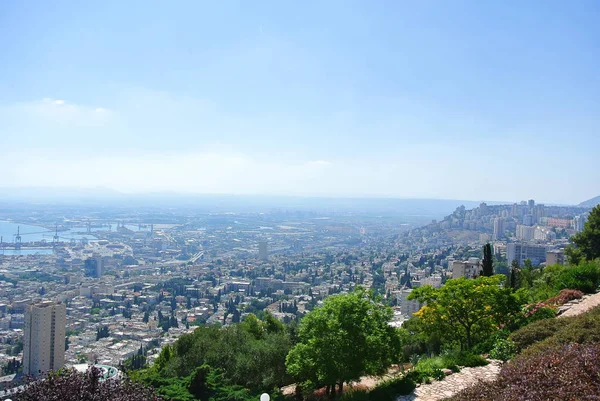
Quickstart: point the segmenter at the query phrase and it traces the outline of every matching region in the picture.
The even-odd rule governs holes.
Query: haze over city
[[[0,187],[102,187],[127,193],[158,192],[325,196],[429,198],[512,201],[533,198],[549,203],[576,204],[599,194],[600,170],[594,167],[600,142],[599,7],[596,1],[462,2],[354,2],[344,1],[288,3],[270,2],[183,2],[174,7],[169,4],[141,2],[39,2],[35,7],[13,0],[0,4],[0,158],[4,170]]]

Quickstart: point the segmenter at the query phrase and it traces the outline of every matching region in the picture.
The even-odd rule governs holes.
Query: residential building
[[[523,225],[517,225],[516,228],[516,238],[520,240],[527,241],[533,240],[535,232],[535,227],[531,226]]]
[[[37,376],[42,375],[52,370],[58,370],[64,365],[65,347],[66,315],[66,309],[65,304],[48,301],[28,305],[25,309],[24,344],[23,367],[23,373],[27,375]]]
[[[546,252],[546,265],[548,266],[556,264],[561,264],[561,265],[565,263],[565,255],[563,251],[561,250],[551,250]]]
[[[580,232],[583,231],[585,223],[587,222],[588,217],[589,213],[585,213],[574,217],[573,222],[573,227],[576,232]]]
[[[259,259],[264,261],[268,260],[268,245],[267,241],[260,241],[259,244],[259,251],[258,255]]]
[[[401,314],[407,318],[412,318],[413,314],[419,311],[423,305],[423,304],[415,300],[408,300],[407,298],[413,290],[408,288],[403,288],[398,292],[397,297],[398,303],[400,307]]]
[[[541,263],[546,261],[546,245],[537,245],[522,243],[507,243],[507,259],[511,264],[514,259],[518,261],[519,265],[523,264],[525,260],[530,259],[533,265],[538,265]]]
[[[500,218],[495,218],[493,222],[493,240],[498,240],[503,238],[504,236],[504,219]]]
[[[467,261],[452,261],[452,278],[459,278],[461,277],[472,278],[476,277],[479,273],[481,269],[480,264],[480,260],[477,258],[471,258]]]

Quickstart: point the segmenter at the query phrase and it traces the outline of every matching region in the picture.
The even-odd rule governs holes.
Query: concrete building
[[[503,238],[504,236],[504,219],[500,218],[495,218],[493,222],[493,240],[498,240]]]
[[[534,239],[538,241],[551,241],[556,239],[556,233],[547,227],[537,226],[535,229],[534,235]]]
[[[259,244],[259,250],[258,255],[259,259],[264,261],[268,260],[268,245],[267,241],[260,241]]]
[[[44,301],[39,303],[28,305],[25,310],[24,344],[23,367],[23,373],[27,375],[37,376],[42,375],[51,370],[58,370],[64,365],[65,347],[66,313],[66,309],[65,304],[48,301]]]
[[[563,251],[561,250],[550,250],[552,251],[547,251],[546,256],[546,266],[550,266],[552,265],[559,264],[563,265],[565,261],[565,255]]]
[[[572,221],[568,219],[556,218],[548,218],[547,220],[547,224],[549,227],[553,227],[562,228],[566,229],[570,227],[572,223]]]
[[[514,260],[518,261],[519,265],[523,264],[525,260],[530,259],[533,265],[538,265],[541,263],[546,261],[546,245],[536,245],[521,243],[507,243],[507,260],[510,264]]]
[[[459,277],[473,278],[477,276],[481,270],[480,261],[478,258],[471,258],[467,261],[452,261],[452,278],[461,278]]]
[[[589,215],[590,214],[586,213],[574,217],[573,222],[573,227],[576,232],[580,232],[583,231],[585,223],[586,223]]]
[[[531,226],[523,225],[517,225],[516,228],[516,238],[520,240],[527,241],[533,240],[535,233],[535,227]]]
[[[400,290],[397,294],[397,298],[401,313],[406,319],[413,317],[413,314],[419,311],[423,305],[423,304],[415,300],[408,300],[407,298],[413,290],[404,288]]]

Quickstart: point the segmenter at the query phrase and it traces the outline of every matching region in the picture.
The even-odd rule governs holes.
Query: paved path
[[[585,296],[581,299],[572,301],[562,306],[559,310],[564,308],[568,309],[558,316],[561,317],[566,317],[575,316],[585,312],[597,306],[600,306],[600,292],[595,294]]]
[[[474,384],[479,380],[494,380],[500,370],[500,364],[497,360],[484,367],[465,368],[458,373],[448,376],[443,381],[435,381],[431,384],[427,385],[422,385],[414,390],[412,394],[404,396],[400,396],[396,401],[435,401],[444,399],[452,396],[461,390]],[[586,312],[595,307],[600,306],[600,293],[588,295],[579,300],[575,300],[562,306],[563,312],[557,317],[571,316],[575,316]]]
[[[486,366],[470,368],[464,368],[459,372],[446,377],[441,381],[435,381],[427,385],[422,385],[414,390],[412,394],[401,396],[395,401],[411,401],[415,400],[422,401],[435,401],[444,399],[452,396],[463,389],[473,385],[479,380],[489,381],[494,380],[501,368],[499,361],[492,361]]]

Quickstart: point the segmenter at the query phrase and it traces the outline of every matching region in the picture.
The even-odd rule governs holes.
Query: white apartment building
[[[471,258],[467,261],[452,261],[452,279],[463,277],[470,278],[474,278],[480,273],[481,267],[479,258]]]
[[[408,288],[404,288],[397,292],[397,298],[401,313],[406,319],[413,317],[413,314],[419,311],[423,305],[423,304],[415,300],[408,300],[407,298],[413,290]]]
[[[514,260],[518,260],[519,265],[523,265],[525,260],[530,259],[533,265],[538,265],[541,263],[546,261],[546,251],[547,249],[545,245],[537,245],[521,243],[507,243],[507,259],[510,264]]]
[[[28,305],[25,309],[24,344],[23,367],[23,373],[35,376],[39,376],[44,374],[51,370],[58,370],[64,365],[65,345],[66,315],[66,306],[62,303],[57,303],[50,301],[44,301],[39,303]]]
[[[259,249],[258,258],[263,261],[269,260],[268,259],[268,242],[266,241],[260,241],[259,244]]]
[[[534,239],[535,231],[535,226],[517,225],[516,228],[516,238],[520,240],[529,241]]]

